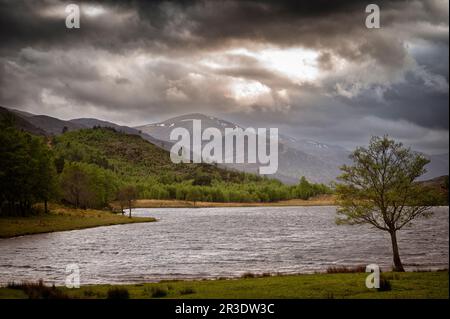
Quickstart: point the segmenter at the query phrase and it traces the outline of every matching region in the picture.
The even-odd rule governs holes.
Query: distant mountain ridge
[[[308,139],[299,139],[281,134],[279,136],[279,168],[274,177],[286,183],[296,183],[301,176],[305,176],[308,180],[321,183],[329,183],[336,180],[336,178],[340,173],[339,167],[350,162],[349,156],[351,152],[340,146],[336,145],[331,145]],[[171,130],[176,127],[181,127],[185,128],[192,133],[192,120],[197,119],[202,121],[202,128],[214,127],[220,130],[224,134],[225,128],[234,128],[238,127],[245,128],[235,123],[212,116],[205,115],[200,113],[193,113],[167,119],[161,122],[137,126],[135,128],[152,136],[164,141],[171,146],[174,142],[169,139]],[[422,176],[419,180],[426,180],[431,178],[448,174],[448,154],[426,156],[432,161],[427,167],[427,173]],[[221,164],[221,166],[240,170],[241,171],[256,173],[258,165],[252,164]]]
[[[226,128],[234,128],[239,127],[244,128],[237,124],[213,116],[209,116],[199,113],[188,114],[171,118],[161,122],[131,127],[123,126],[110,122],[93,118],[80,118],[67,121],[44,115],[36,115],[31,113],[0,107],[0,115],[14,114],[18,127],[34,134],[43,135],[58,135],[66,131],[71,131],[96,127],[111,127],[121,132],[140,136],[155,145],[169,151],[174,142],[169,139],[170,132],[176,127],[183,127],[192,132],[192,119],[198,119],[202,121],[202,128],[217,127],[223,134]],[[349,162],[349,151],[342,147],[335,145],[331,145],[307,139],[297,139],[280,133],[279,140],[279,165],[278,172],[273,177],[290,184],[296,183],[301,176],[305,176],[309,180],[313,182],[326,183],[333,182],[340,172],[339,167],[344,164]],[[444,175],[448,175],[449,167],[448,154],[442,154],[428,156],[432,161],[427,167],[427,173],[419,180],[425,180]],[[259,164],[220,164],[221,167],[247,172],[257,173]]]
[[[116,129],[117,131],[129,134],[138,135],[159,147],[167,149],[166,143],[136,129],[127,126],[123,126],[110,122],[93,118],[81,118],[68,120],[68,121],[44,115],[38,115],[14,109],[9,109],[4,107],[0,107],[0,111],[4,114],[8,113],[15,115],[18,127],[23,129],[31,133],[39,135],[59,135],[66,131],[72,131],[89,128],[98,127],[110,127]]]
[[[5,120],[9,120],[14,121],[14,123],[16,127],[32,134],[38,135],[42,135],[44,136],[49,134],[44,130],[35,126],[26,119],[23,118],[14,112],[13,112],[9,109],[2,107],[0,107],[0,119]]]
[[[154,137],[142,132],[137,129],[126,126],[123,126],[110,122],[93,118],[79,118],[75,119],[69,120],[69,122],[82,126],[86,128],[101,127],[110,127],[115,129],[120,132],[126,133],[127,134],[138,135],[157,146],[162,148],[167,149],[167,146],[165,142],[158,139]]]
[[[349,152],[342,148],[337,146],[328,145],[312,141],[303,140],[299,141],[291,137],[283,135],[279,135],[279,164],[277,173],[272,176],[286,183],[296,183],[301,176],[305,176],[309,180],[313,182],[326,183],[332,182],[339,173],[339,166],[334,163],[335,160],[344,164],[347,160]],[[235,123],[212,116],[208,116],[200,113],[193,113],[175,117],[162,122],[138,126],[134,128],[172,144],[174,142],[169,139],[172,128],[181,127],[185,128],[192,133],[192,119],[201,120],[202,125],[202,129],[213,127],[219,129],[225,136],[225,128],[245,128]],[[245,163],[243,164],[219,164],[223,167],[235,169],[246,172],[257,173],[260,164],[253,164]]]

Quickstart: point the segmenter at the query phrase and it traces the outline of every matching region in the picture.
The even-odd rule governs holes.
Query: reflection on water
[[[292,273],[322,271],[333,265],[356,265],[376,263],[383,267],[391,267],[390,241],[388,235],[365,226],[335,226],[335,207],[255,207],[251,208],[154,209],[135,209],[135,215],[158,217],[159,221],[155,223],[120,225],[46,234],[34,235],[8,239],[0,239],[0,282],[44,279],[48,283],[64,284],[66,264],[77,263],[80,268],[82,284],[139,282],[165,279],[230,276],[238,276],[245,272],[269,272]],[[434,208],[435,214],[432,218],[415,222],[413,226],[399,232],[400,253],[406,268],[448,268],[449,233],[448,224],[448,207]]]

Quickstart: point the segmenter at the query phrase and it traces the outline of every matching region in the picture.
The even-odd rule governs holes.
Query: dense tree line
[[[0,125],[0,169],[0,215],[19,215],[24,216],[33,212],[32,205],[37,202],[44,202],[47,210],[47,202],[56,196],[56,171],[52,161],[52,156],[50,151],[43,138],[32,136],[26,133],[16,130],[13,126],[8,123],[2,122]]]
[[[212,181],[210,185],[205,186],[196,184],[194,179],[181,184],[172,184],[166,185],[158,183],[147,184],[145,183],[137,184],[140,191],[140,196],[144,198],[155,199],[172,199],[192,201],[221,202],[273,202],[282,200],[297,199],[307,199],[322,194],[329,194],[333,191],[325,185],[310,183],[303,176],[297,185],[285,185],[275,180],[262,183],[258,182],[251,182],[240,184],[234,184]]]
[[[119,187],[119,181],[114,173],[93,164],[89,164],[77,162],[67,162],[59,177],[59,184],[61,188],[61,200],[76,207],[87,208],[103,208],[107,206],[109,202],[116,199],[116,194]]]

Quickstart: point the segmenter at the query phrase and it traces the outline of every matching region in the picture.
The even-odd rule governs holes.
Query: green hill
[[[285,185],[277,180],[246,173],[224,169],[212,164],[175,163],[171,161],[169,152],[145,140],[141,136],[120,132],[113,128],[97,127],[71,131],[67,130],[59,136],[43,135],[26,121],[19,119],[9,112],[3,112],[0,124],[1,128],[2,150],[0,178],[0,215],[30,215],[34,203],[54,201],[80,208],[106,208],[112,201],[117,201],[125,206],[130,206],[130,200],[138,198],[148,199],[217,202],[271,202],[296,198],[307,199],[312,196],[330,192],[326,186],[310,183],[303,178],[298,185]]]
[[[446,176],[442,176],[434,178],[430,180],[422,181],[418,182],[420,185],[431,188],[435,191],[437,204],[444,205],[448,205],[449,203],[449,175],[444,175]]]
[[[256,175],[222,169],[213,165],[205,164],[184,163],[176,164],[171,161],[169,152],[150,143],[139,136],[126,134],[111,128],[94,128],[68,132],[52,139],[52,146],[56,157],[56,161],[61,160],[72,162],[82,162],[96,165],[104,169],[112,171],[125,181],[129,182],[150,181],[166,184],[177,183],[202,183],[197,179],[204,178],[206,185],[211,184],[203,177],[208,176],[211,180],[235,183],[243,183],[251,181],[261,181],[265,179]]]
[[[172,163],[168,152],[150,143],[139,136],[126,134],[111,128],[95,128],[68,132],[52,138],[51,144],[54,154],[57,171],[64,179],[67,175],[64,171],[73,170],[74,165],[91,175],[95,175],[91,184],[97,188],[104,184],[104,190],[100,190],[100,200],[94,201],[105,204],[115,196],[108,196],[104,193],[113,193],[113,189],[117,189],[126,185],[132,185],[137,187],[139,198],[158,199],[172,199],[196,201],[233,202],[267,202],[297,198],[305,198],[330,191],[323,185],[310,184],[304,180],[299,185],[293,186],[284,185],[277,180],[265,178],[252,174],[226,170],[211,164]]]

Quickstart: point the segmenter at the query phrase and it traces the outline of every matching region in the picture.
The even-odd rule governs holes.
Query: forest
[[[3,120],[1,124],[0,145],[1,155],[0,162],[0,215],[24,216],[37,213],[33,205],[37,203],[43,203],[46,211],[48,201],[61,203],[72,207],[104,209],[109,208],[112,201],[119,201],[125,206],[133,199],[172,199],[192,201],[221,202],[272,202],[297,198],[307,199],[320,194],[328,194],[332,192],[331,188],[322,184],[312,184],[302,177],[296,185],[286,185],[277,180],[252,174],[226,170],[214,164],[172,163],[168,152],[144,140],[139,136],[126,134],[110,128],[96,128],[66,132],[58,136],[35,136],[15,128],[13,124]]]

